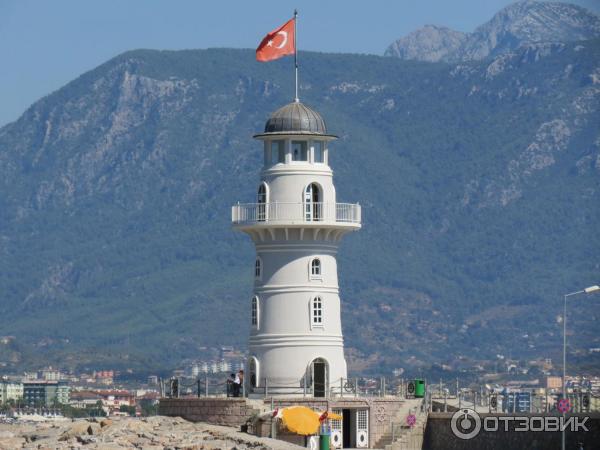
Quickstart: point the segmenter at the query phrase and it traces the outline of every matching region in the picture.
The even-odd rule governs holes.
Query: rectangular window
[[[255,278],[257,279],[261,279],[261,261],[258,257],[255,262]]]
[[[323,323],[322,310],[322,299],[319,297],[317,297],[313,299],[313,324],[316,325],[320,325]]]
[[[251,311],[251,323],[254,327],[258,325],[258,299],[255,297],[252,298]]]
[[[285,163],[285,158],[284,141],[271,141],[271,163],[274,165],[278,163]]]
[[[360,430],[368,430],[368,411],[366,410],[358,410],[357,413],[357,429]]]
[[[307,142],[303,141],[292,141],[292,161],[308,161]]]
[[[317,163],[323,163],[324,161],[324,149],[323,142],[321,141],[314,141],[313,144],[314,158],[314,162]]]

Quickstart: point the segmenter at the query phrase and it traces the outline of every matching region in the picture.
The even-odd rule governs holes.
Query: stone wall
[[[159,415],[176,416],[195,422],[205,422],[211,424],[239,427],[247,423],[252,416],[271,409],[271,399],[265,399],[260,406],[253,401],[241,398],[161,398],[159,406]],[[336,409],[355,409],[360,408],[369,410],[369,446],[373,448],[385,434],[389,432],[391,419],[395,417],[402,404],[400,400],[392,397],[386,398],[371,397],[362,398],[323,399],[310,397],[304,398],[283,398],[273,398],[273,408],[280,408],[288,406],[305,406],[317,411],[322,411]],[[271,423],[269,419],[252,425],[249,431],[259,436],[266,437],[271,436]],[[302,445],[305,438],[289,434],[278,425],[275,433],[278,439]]]
[[[385,435],[391,432],[391,421],[396,418],[396,416],[401,407],[403,402],[398,399],[374,398],[372,400],[369,417],[369,424],[370,447],[379,447],[378,443]]]
[[[456,406],[451,405],[447,403],[445,405],[443,401],[433,400],[431,401],[432,411],[435,412],[454,412],[460,409]],[[444,408],[446,408],[446,411],[444,411]]]
[[[336,409],[352,409],[365,408],[369,410],[369,447],[373,448],[385,434],[389,433],[390,429],[390,422],[396,415],[402,405],[402,401],[394,397],[384,398],[373,397],[363,398],[350,398],[320,399],[309,397],[305,398],[274,398],[273,401],[274,408],[279,408],[298,405],[305,406],[317,411],[322,411]],[[265,433],[270,432],[270,423],[259,428]],[[270,409],[271,399],[265,399],[264,402],[266,409]],[[279,434],[278,439],[288,440],[282,432],[278,430]],[[289,441],[291,442],[298,443],[296,439]]]
[[[481,431],[477,436],[467,440],[460,439],[454,435],[451,429],[451,413],[430,413],[428,417],[422,450],[518,450],[522,449],[535,450],[559,449],[561,445],[561,432],[537,432],[514,431],[515,425],[520,426],[514,422],[509,422],[509,431],[504,431],[502,423],[498,431]],[[596,413],[577,415],[582,418],[588,415],[589,419],[585,423],[589,431],[572,432],[566,431],[566,449],[579,449],[581,442],[583,450],[600,450],[600,414]],[[482,419],[488,416],[500,416],[497,414],[480,414]],[[532,414],[518,413],[519,417],[528,417]]]
[[[159,415],[180,417],[193,422],[203,422],[211,424],[228,426],[233,427],[239,427],[244,424],[254,415],[259,413],[259,410],[248,404],[245,399],[241,398],[161,398],[159,405]]]

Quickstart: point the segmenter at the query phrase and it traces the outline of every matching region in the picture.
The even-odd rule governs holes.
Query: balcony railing
[[[234,224],[257,223],[263,222],[270,223],[310,223],[314,222],[341,223],[349,223],[360,224],[361,220],[361,208],[359,204],[339,203],[318,203],[314,202],[300,203],[285,203],[273,202],[268,203],[237,204],[232,207],[232,221]]]

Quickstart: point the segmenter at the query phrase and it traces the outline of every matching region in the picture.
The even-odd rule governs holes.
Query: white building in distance
[[[318,113],[299,102],[293,102],[274,112],[266,123],[264,132],[253,136],[264,143],[264,163],[259,182],[255,188],[256,202],[248,204],[238,204],[232,207],[233,227],[248,234],[254,242],[256,249],[254,293],[247,301],[251,315],[251,329],[246,379],[247,390],[256,395],[264,394],[266,386],[269,394],[292,395],[307,392],[316,397],[324,397],[331,386],[336,386],[348,376],[343,347],[336,255],[341,238],[347,233],[361,228],[361,210],[358,204],[338,203],[329,160],[329,144],[337,137],[328,133],[324,121]]]
[[[0,380],[0,404],[4,404],[10,400],[16,402],[23,399],[23,383],[21,382],[6,380]]]

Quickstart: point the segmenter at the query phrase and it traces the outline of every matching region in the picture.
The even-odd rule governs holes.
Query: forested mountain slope
[[[352,368],[364,370],[442,362],[463,355],[482,358],[512,351],[512,355],[558,354],[562,326],[557,321],[564,292],[600,281],[600,147],[600,41],[533,46],[495,59],[461,64],[423,63],[376,56],[302,53],[301,100],[323,114],[330,130],[342,137],[330,147],[339,201],[359,201],[363,208],[363,230],[345,238],[339,257],[344,332]],[[259,65],[250,50],[215,49],[186,51],[133,51],[118,56],[34,104],[19,120],[0,129],[0,327],[3,335],[15,336],[0,345],[0,361],[10,369],[47,362],[63,365],[110,364],[115,367],[163,368],[202,353],[202,347],[225,345],[246,346],[254,255],[251,240],[230,230],[230,205],[253,200],[261,164],[261,146],[250,137],[262,128],[269,114],[292,99],[293,73],[289,60]],[[573,347],[599,347],[598,307],[572,308]]]

